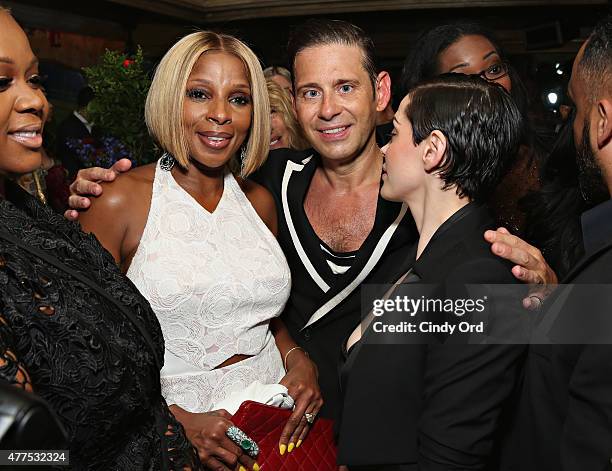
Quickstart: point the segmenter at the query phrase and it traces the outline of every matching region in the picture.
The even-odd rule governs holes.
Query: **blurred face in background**
[[[285,77],[281,75],[274,75],[269,78],[272,80],[276,83],[283,89],[287,91],[290,95],[293,95],[293,87],[291,81],[289,80]]]
[[[503,63],[499,53],[494,46],[486,37],[478,35],[467,35],[460,38],[441,53],[438,58],[439,73],[462,73],[468,75],[480,75],[490,81],[498,83],[504,87],[508,92],[511,90],[511,81],[507,71],[507,65]]]
[[[41,166],[42,137],[43,125],[47,118],[48,104],[42,89],[41,79],[38,73],[38,62],[30,47],[28,39],[23,30],[7,12],[0,11],[0,80],[0,175],[18,175],[30,172]]]
[[[271,130],[270,149],[272,150],[280,148],[289,148],[288,135],[289,137],[289,131],[285,124],[283,117],[282,112],[273,108],[271,110]]]

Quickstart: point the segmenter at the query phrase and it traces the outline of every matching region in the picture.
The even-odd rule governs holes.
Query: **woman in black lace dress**
[[[41,89],[36,62],[26,36],[7,11],[0,8],[0,125],[0,179],[5,180],[5,198],[0,200],[0,379],[45,398],[68,433],[71,468],[76,469],[121,470],[196,469],[200,467],[197,455],[161,396],[159,375],[164,349],[160,327],[147,302],[116,266],[113,259],[93,237],[86,234],[9,182],[16,176],[34,170],[41,163],[42,129],[48,106]]]

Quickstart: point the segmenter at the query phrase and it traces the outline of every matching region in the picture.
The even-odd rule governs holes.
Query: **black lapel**
[[[320,254],[321,250],[316,239],[313,235],[303,207],[304,199],[316,169],[319,163],[319,157],[315,154],[299,163],[288,160],[284,169],[281,191],[281,204],[288,230],[294,247],[299,258],[307,271],[323,293],[327,292],[331,286],[328,274],[329,270]]]
[[[414,264],[413,272],[420,278],[424,280],[437,280],[444,277],[443,271],[453,267],[455,256],[462,259],[464,255],[455,248],[462,244],[465,237],[474,232],[475,228],[479,228],[494,225],[494,220],[486,206],[482,206],[475,203],[470,203],[455,213],[440,226],[431,239],[422,254]]]
[[[350,270],[339,278],[329,291],[323,296],[320,306],[311,316],[304,328],[321,321],[343,301],[358,292],[360,286],[376,268],[379,262],[384,256],[390,246],[400,246],[404,247],[413,241],[397,237],[398,229],[401,234],[406,228],[399,227],[406,224],[407,218],[412,222],[412,217],[406,205],[388,202],[379,197],[374,227],[366,239],[358,256]],[[394,277],[392,273],[385,273],[385,279],[377,283],[387,283],[395,280],[400,276]],[[405,263],[405,260],[398,260],[398,263]]]
[[[379,243],[384,233],[396,219],[402,210],[402,204],[384,200],[379,193],[375,220],[373,228],[360,248],[349,270],[345,273],[337,277],[337,280],[327,293],[323,302],[325,302],[335,296],[360,274],[370,259],[374,250]],[[409,211],[410,210],[406,210],[407,217],[411,217]]]
[[[607,243],[601,246],[593,252],[584,256],[570,271],[564,278],[561,282],[561,284],[566,284],[571,283],[574,278],[578,275],[592,262],[596,259],[604,252],[608,251],[612,246],[612,240]]]

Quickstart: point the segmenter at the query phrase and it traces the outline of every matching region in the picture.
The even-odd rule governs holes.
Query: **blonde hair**
[[[145,120],[150,133],[162,150],[171,154],[183,168],[187,168],[189,164],[189,148],[183,122],[183,109],[188,78],[195,64],[202,54],[213,51],[229,53],[240,59],[245,66],[251,90],[253,109],[251,125],[244,149],[244,158],[242,162],[229,162],[232,170],[239,168],[242,176],[246,176],[258,169],[266,159],[269,151],[270,123],[270,106],[264,76],[257,56],[242,42],[233,36],[206,31],[198,31],[182,38],[164,55],[156,70],[145,104]]]
[[[265,68],[263,72],[266,79],[271,78],[277,75],[286,78],[292,84],[292,77],[290,71],[284,67],[280,66],[270,66]]]
[[[266,81],[271,108],[271,110],[280,114],[285,125],[289,133],[287,143],[290,149],[303,150],[309,148],[310,146],[304,136],[301,128],[296,118],[292,104],[292,100],[288,92],[271,79],[269,77]]]

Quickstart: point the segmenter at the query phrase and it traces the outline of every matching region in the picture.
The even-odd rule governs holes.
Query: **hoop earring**
[[[175,163],[175,159],[172,155],[167,152],[163,154],[163,155],[160,159],[160,168],[165,171],[170,171],[173,167]]]

